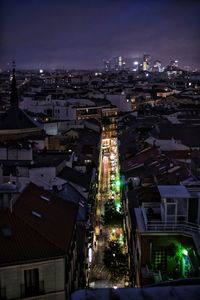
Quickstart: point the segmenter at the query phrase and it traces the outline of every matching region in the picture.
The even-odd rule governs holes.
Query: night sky
[[[103,59],[121,55],[134,58],[139,57],[146,53],[151,54],[152,59],[160,59],[165,64],[174,59],[178,59],[182,66],[200,67],[200,0],[195,0],[0,0],[1,5],[0,28],[0,68],[5,68],[15,58],[18,68],[53,68],[57,67],[76,68],[88,68],[101,67]]]

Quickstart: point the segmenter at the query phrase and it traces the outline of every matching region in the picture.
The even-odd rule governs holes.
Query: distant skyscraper
[[[143,60],[142,67],[143,71],[148,71],[150,67],[150,55],[146,54],[143,56]]]
[[[118,71],[126,69],[126,62],[124,58],[121,57],[123,56],[118,56],[120,57],[115,57],[114,60],[114,65],[115,71]]]
[[[154,64],[152,70],[152,71],[157,72],[162,72],[163,70],[162,66],[161,65],[161,61],[157,60],[154,62]]]
[[[122,58],[120,55],[119,57],[115,57],[114,60],[114,64],[116,72],[117,71],[122,69]]]
[[[134,60],[132,64],[133,64],[133,71],[138,71],[139,70],[139,66],[140,66],[139,60]]]
[[[111,61],[112,60],[104,60],[104,71],[108,72],[111,71],[112,66]]]

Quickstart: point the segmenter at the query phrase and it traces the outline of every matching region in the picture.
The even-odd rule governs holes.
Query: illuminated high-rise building
[[[104,71],[107,72],[111,71],[112,66],[111,61],[112,60],[106,60],[102,61],[104,62]]]
[[[123,58],[121,57],[123,56],[117,56],[119,57],[115,57],[114,60],[114,65],[115,71],[119,71],[123,69],[124,69],[124,65],[126,64]]]
[[[139,69],[139,67],[140,65],[138,60],[134,60],[136,61],[133,61],[132,65],[133,63],[133,71],[138,71]]]
[[[152,71],[157,72],[162,72],[163,70],[162,66],[161,65],[161,61],[157,60],[154,62],[154,64],[152,70]]]
[[[143,56],[143,58],[142,67],[143,71],[149,71],[150,67],[150,57],[151,59],[150,55],[146,54]]]

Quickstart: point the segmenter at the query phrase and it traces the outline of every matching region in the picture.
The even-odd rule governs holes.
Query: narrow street
[[[109,242],[118,242],[123,249],[123,253],[126,253],[127,249],[125,243],[123,228],[122,224],[109,224],[105,222],[105,205],[109,202],[113,204],[118,212],[121,208],[120,181],[120,177],[118,155],[118,149],[117,138],[103,138],[101,145],[99,167],[99,177],[98,192],[96,198],[96,213],[93,242],[93,259],[90,267],[89,280],[89,286],[93,288],[111,287],[116,288],[125,286],[125,277],[114,283],[110,272],[104,263],[104,252],[109,246]],[[115,260],[115,254],[113,254],[112,260]]]

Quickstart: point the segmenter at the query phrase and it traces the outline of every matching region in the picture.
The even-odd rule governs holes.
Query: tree
[[[128,256],[122,252],[122,248],[118,241],[113,241],[109,243],[109,247],[104,251],[104,260],[103,260],[106,267],[109,271],[111,275],[111,281],[116,282],[120,280],[127,274],[128,268]]]
[[[104,223],[107,225],[116,225],[122,223],[123,220],[121,212],[118,212],[116,209],[115,203],[114,200],[109,200],[105,203],[104,208],[104,215],[103,220],[104,218]]]

